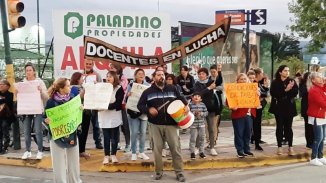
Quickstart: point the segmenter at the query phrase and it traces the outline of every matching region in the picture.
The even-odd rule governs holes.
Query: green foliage
[[[306,38],[311,38],[311,41],[309,43],[308,48],[310,52],[318,52],[320,48],[323,48],[326,42],[326,0],[292,0],[288,7],[290,12],[294,14],[294,18],[290,20],[295,24],[290,26],[291,30],[299,34],[299,36]]]
[[[286,58],[288,59],[280,60],[281,61],[275,64],[275,68],[274,71],[276,71],[279,66],[282,65],[286,65],[288,66],[290,70],[290,74],[292,77],[298,72],[303,73],[305,66],[304,62],[296,57],[292,56],[293,57]]]

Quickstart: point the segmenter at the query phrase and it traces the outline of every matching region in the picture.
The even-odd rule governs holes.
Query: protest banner
[[[109,83],[84,83],[83,86],[85,88],[84,103],[84,107],[85,109],[100,110],[107,110],[110,102],[111,97],[113,90],[113,85]]]
[[[227,83],[223,86],[225,87],[227,101],[229,108],[256,108],[260,106],[260,102],[259,97],[257,93],[258,91],[258,87],[257,83]]]
[[[46,110],[46,114],[47,116],[50,120],[50,124],[49,124],[52,135],[53,140],[55,140],[69,135],[76,131],[79,125],[81,124],[82,120],[82,110],[80,109],[81,105],[81,99],[79,95],[69,101],[61,105]]]
[[[133,111],[139,112],[138,107],[137,109],[137,105],[142,93],[144,93],[142,92],[151,86],[148,86],[136,83],[133,83],[132,86],[131,90],[131,94],[128,98],[127,102],[126,107],[127,108]]]
[[[38,81],[25,81],[27,82],[23,82],[15,83],[15,87],[18,92],[17,95],[17,114],[20,115],[38,114],[42,114],[43,112],[43,103],[41,98],[41,94],[38,88],[40,84],[39,83]]]
[[[224,42],[227,37],[229,31],[231,18],[227,18],[220,22],[205,30],[196,36],[190,39],[190,40],[175,48],[159,55],[151,56],[145,56],[129,52],[99,39],[87,36],[84,36],[84,45],[85,59],[103,61],[108,61],[126,65],[131,66],[142,67],[151,66],[155,66],[169,63],[178,59],[184,58],[187,55],[197,51],[201,49],[218,41]]]

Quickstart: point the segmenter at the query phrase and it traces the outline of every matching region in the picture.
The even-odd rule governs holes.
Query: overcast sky
[[[178,26],[178,21],[182,21],[207,24],[214,24],[215,20],[215,11],[220,10],[227,10],[244,9],[248,10],[255,9],[267,9],[267,25],[263,26],[261,25],[251,26],[251,29],[258,31],[265,29],[269,30],[271,32],[283,32],[290,33],[286,26],[291,24],[290,19],[291,15],[288,10],[288,3],[293,0],[158,0],[81,0],[39,0],[40,10],[40,23],[45,28],[47,41],[51,39],[53,35],[52,16],[52,10],[56,9],[79,10],[86,10],[123,11],[146,12],[160,12],[170,14],[171,26]],[[37,20],[37,0],[22,0],[25,5],[25,9],[23,13],[27,20],[27,24],[36,24]],[[232,26],[232,28],[244,28],[241,26]]]

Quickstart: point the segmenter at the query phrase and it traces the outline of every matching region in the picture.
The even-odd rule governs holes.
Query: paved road
[[[192,183],[214,183],[218,182],[229,183],[276,183],[274,182],[283,183],[304,183],[311,182],[326,183],[326,166],[322,167],[316,167],[308,165],[308,163],[300,163],[296,164],[286,165],[280,166],[255,168],[239,169],[210,170],[190,171],[186,171],[187,182]],[[126,183],[132,182],[135,183],[156,182],[169,183],[175,182],[174,172],[165,172],[162,181],[153,181],[151,175],[153,174],[149,172],[127,173],[100,173],[82,173],[82,180],[86,183],[105,183],[109,182]],[[47,170],[34,169],[22,167],[4,166],[0,166],[0,183],[52,183],[52,172]]]

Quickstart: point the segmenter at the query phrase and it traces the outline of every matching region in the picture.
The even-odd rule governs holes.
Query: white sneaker
[[[41,160],[43,157],[43,152],[38,151],[36,157],[36,159]]]
[[[137,155],[136,154],[132,154],[131,159],[132,161],[136,161],[137,159]]]
[[[323,166],[323,163],[322,163],[316,158],[312,160],[310,160],[310,164],[312,165],[319,166]]]
[[[25,160],[32,157],[32,156],[31,152],[27,151],[23,154],[22,159]]]
[[[118,160],[116,156],[114,155],[111,156],[112,163],[118,163]]]
[[[318,161],[325,165],[326,165],[326,159],[325,158],[321,158],[319,159],[318,160]]]
[[[211,151],[210,152],[212,156],[217,156],[218,154],[214,148],[213,148],[209,150]]]
[[[144,153],[139,153],[138,157],[144,160],[146,160],[151,159]]]
[[[103,164],[106,165],[104,164],[109,164],[109,156],[104,156]]]

